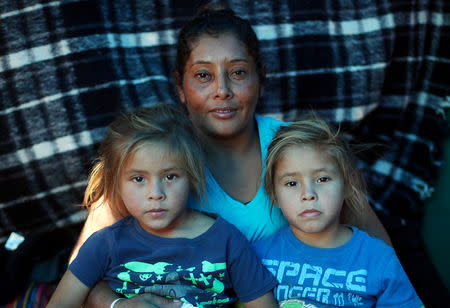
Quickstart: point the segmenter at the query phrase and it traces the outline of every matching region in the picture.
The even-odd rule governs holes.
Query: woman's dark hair
[[[238,40],[244,44],[248,53],[255,62],[258,75],[262,84],[264,83],[263,66],[261,62],[259,43],[258,39],[248,20],[239,17],[235,15],[234,11],[228,8],[220,7],[215,8],[211,4],[203,7],[195,17],[186,25],[181,29],[178,37],[176,49],[177,49],[175,71],[179,74],[176,83],[181,84],[183,77],[186,63],[189,57],[194,45],[202,35],[206,34],[215,37],[228,33],[234,35]]]

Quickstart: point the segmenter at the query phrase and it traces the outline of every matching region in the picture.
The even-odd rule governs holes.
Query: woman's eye
[[[199,72],[195,74],[195,78],[200,81],[202,82],[206,82],[210,80],[211,80],[211,75],[209,73],[205,72]]]
[[[136,176],[132,178],[132,181],[136,183],[142,183],[144,180],[145,179],[141,176]]]
[[[295,181],[288,181],[285,185],[288,187],[295,187],[297,184],[297,182]]]
[[[246,76],[246,70],[242,69],[237,69],[233,71],[232,71],[231,75],[233,78],[242,79]]]
[[[329,177],[323,176],[317,179],[317,183],[322,183],[327,182],[331,179]]]

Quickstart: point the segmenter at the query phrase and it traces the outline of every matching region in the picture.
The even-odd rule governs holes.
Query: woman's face
[[[252,130],[253,118],[257,102],[263,91],[253,58],[248,54],[244,45],[231,34],[223,34],[218,37],[213,37],[205,34],[195,43],[185,67],[183,78],[177,85],[181,102],[186,105],[191,121],[200,134],[215,138],[233,137]]]

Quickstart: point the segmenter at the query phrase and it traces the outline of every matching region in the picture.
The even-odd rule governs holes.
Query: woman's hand
[[[269,292],[249,302],[247,302],[243,303],[243,307],[246,308],[275,308],[279,307],[277,302],[275,299],[272,291]]]
[[[164,298],[154,294],[148,293],[143,294],[137,295],[131,298],[125,299],[119,301],[115,304],[114,308],[133,308],[131,307],[140,308],[177,308],[184,304],[180,301],[174,301],[170,299]]]
[[[179,300],[178,302],[150,293],[145,294],[137,295],[131,298],[120,300],[115,303],[114,308],[125,308],[129,307],[142,308],[178,308],[183,304]],[[115,293],[111,290],[109,286],[105,281],[101,281],[95,285],[95,286],[90,292],[84,304],[84,308],[109,308],[111,304],[117,297]]]

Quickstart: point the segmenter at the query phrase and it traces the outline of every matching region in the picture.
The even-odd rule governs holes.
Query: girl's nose
[[[317,196],[312,186],[310,185],[305,185],[302,192],[302,196],[301,197],[302,201],[315,201],[317,200]]]
[[[165,195],[164,192],[159,183],[157,183],[153,182],[155,183],[150,183],[149,186],[147,196],[147,198],[151,200],[160,201],[165,199]]]

